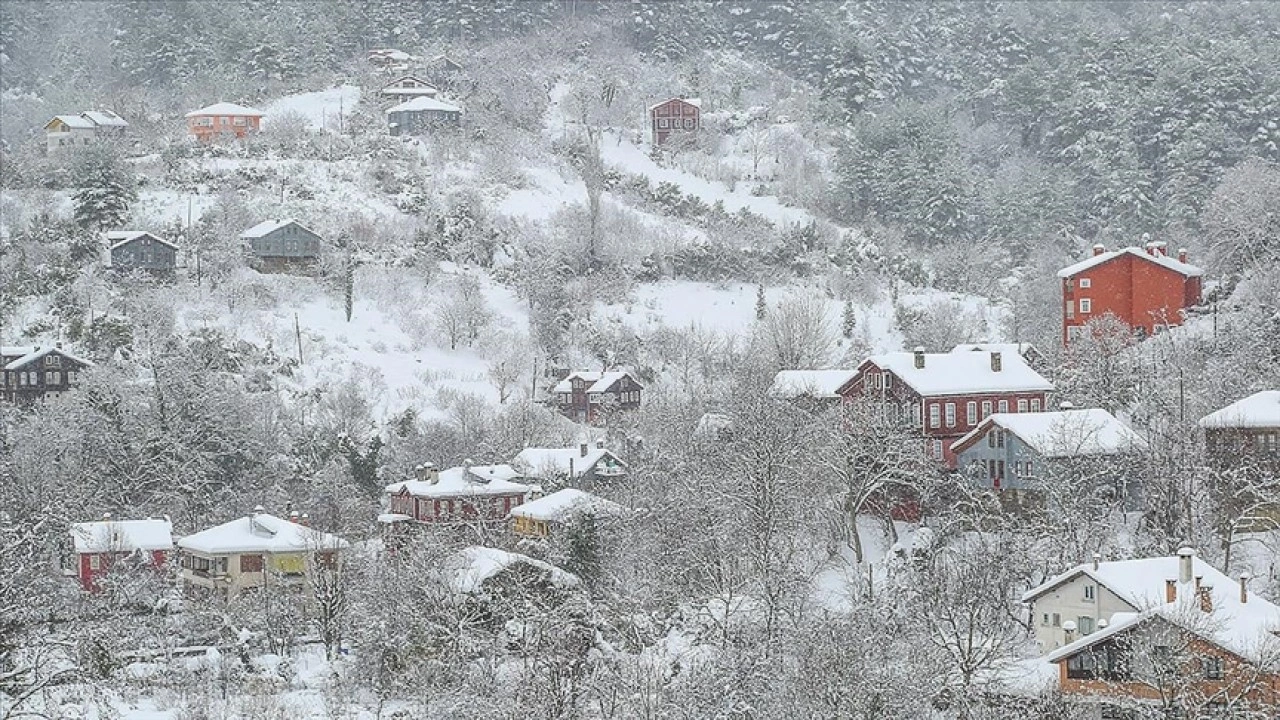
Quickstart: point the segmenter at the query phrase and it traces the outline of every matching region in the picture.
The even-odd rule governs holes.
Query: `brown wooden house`
[[[701,129],[701,100],[697,98],[672,98],[650,106],[648,110],[652,141],[653,146],[660,146],[679,137],[691,137]]]
[[[79,374],[83,369],[94,366],[90,361],[75,356],[61,349],[61,343],[48,346],[0,346],[0,401],[21,404],[30,403],[45,397],[47,393],[57,393],[72,389],[78,382]]]
[[[566,417],[581,423],[596,424],[605,422],[608,411],[634,409],[639,407],[643,388],[629,372],[623,371],[597,372],[587,371],[577,371],[569,373],[552,388],[553,403]]]

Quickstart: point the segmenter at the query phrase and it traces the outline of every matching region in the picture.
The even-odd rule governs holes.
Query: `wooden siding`
[[[78,374],[85,366],[55,351],[23,366],[14,370],[0,370],[0,401],[22,404],[33,402],[42,398],[49,392],[60,392],[72,389],[78,383]],[[0,368],[17,359],[17,357],[2,357],[0,361]]]
[[[393,112],[388,114],[388,125],[391,136],[414,135],[421,135],[436,130],[460,127],[462,112],[437,110],[421,110],[419,111],[409,111]]]
[[[321,239],[319,235],[296,223],[289,223],[260,237],[250,239],[250,248],[256,258],[316,259],[321,255]]]
[[[143,235],[111,249],[110,253],[112,268],[123,270],[137,269],[160,272],[173,271],[176,267],[177,249],[158,241],[149,235]]]

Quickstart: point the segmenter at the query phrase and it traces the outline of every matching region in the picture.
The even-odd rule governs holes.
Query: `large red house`
[[[697,98],[672,98],[648,107],[653,146],[664,145],[672,136],[691,135],[701,128],[701,100]]]
[[[468,461],[462,466],[440,471],[430,462],[415,467],[415,479],[387,485],[385,490],[389,496],[389,511],[378,518],[384,523],[393,524],[411,522],[430,524],[468,522],[496,525],[503,523],[511,509],[525,502],[537,487],[515,482],[523,476],[509,465],[473,465]]]
[[[1132,247],[1107,252],[1103,245],[1094,245],[1092,257],[1058,271],[1063,295],[1063,341],[1066,346],[1081,334],[1089,320],[1111,314],[1141,334],[1150,335],[1167,326],[1182,324],[1185,310],[1200,303],[1202,269],[1187,263],[1187,251],[1179,250],[1177,259],[1168,256],[1164,242],[1151,242],[1143,249]]]
[[[1038,412],[1047,407],[1047,396],[1054,389],[1052,384],[1030,367],[1020,355],[993,351],[925,353],[922,347],[912,352],[896,352],[871,356],[860,364],[854,377],[837,392],[847,402],[868,401],[882,405],[886,416],[899,418],[924,437],[926,455],[955,468],[955,457],[951,450],[952,443],[969,432],[993,413]]]
[[[166,566],[173,548],[172,527],[168,519],[155,519],[114,521],[107,514],[101,522],[75,523],[71,526],[74,566],[68,570],[73,573],[84,590],[95,593],[101,589],[100,580],[115,567],[125,564],[161,569]]]

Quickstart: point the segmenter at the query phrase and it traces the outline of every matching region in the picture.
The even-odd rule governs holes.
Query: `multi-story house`
[[[1057,272],[1062,284],[1062,321],[1064,346],[1084,332],[1088,321],[1108,315],[1113,316],[1141,335],[1150,335],[1166,327],[1182,324],[1185,310],[1200,303],[1202,269],[1188,263],[1186,250],[1179,250],[1177,259],[1168,256],[1164,242],[1151,242],[1143,249],[1132,247],[1107,252],[1103,245],[1095,245],[1091,257]]]
[[[92,362],[78,357],[62,349],[60,342],[47,346],[0,346],[0,401],[23,404],[47,397],[47,393],[59,393],[73,388],[78,384],[80,371],[93,366]]]
[[[118,140],[123,138],[129,125],[124,119],[112,112],[103,110],[81,112],[75,115],[57,115],[44,126],[47,152],[52,153],[90,145],[103,140]]]
[[[316,233],[293,219],[263,221],[241,233],[240,237],[249,250],[254,268],[264,272],[276,272],[310,268],[318,264],[321,254],[322,238]]]
[[[437,88],[425,81],[411,75],[405,75],[385,85],[380,91],[380,95],[385,99],[389,99],[395,102],[403,102],[406,98],[427,97],[436,97],[439,92]]]
[[[134,567],[141,566],[159,570],[166,566],[173,548],[172,527],[168,519],[114,520],[107,514],[102,521],[71,524],[70,532],[72,541],[72,562],[67,569],[68,574],[74,575],[83,589],[94,593],[101,590],[101,579],[112,570],[126,565]]]
[[[551,486],[569,485],[576,487],[591,487],[624,477],[628,466],[613,452],[605,448],[603,440],[597,440],[594,446],[584,440],[575,448],[525,448],[513,459],[511,466],[527,478]]]
[[[186,114],[188,133],[201,142],[210,142],[219,138],[235,138],[239,139],[258,132],[261,128],[261,121],[265,113],[256,109],[227,102],[220,102]]]
[[[590,371],[576,371],[569,373],[552,388],[552,402],[566,417],[581,423],[595,424],[604,422],[609,411],[634,409],[639,407],[643,388],[629,372],[623,371],[596,372]]]
[[[311,529],[306,515],[291,514],[288,520],[267,514],[260,505],[251,514],[181,538],[177,544],[180,551],[181,576],[185,585],[221,594],[229,597],[251,588],[305,584],[311,569],[317,565],[331,566],[341,561],[340,555],[350,544],[337,536]]]
[[[952,444],[951,453],[955,456],[957,467],[985,487],[1014,491],[1035,490],[1039,482],[1055,465],[1086,464],[1104,472],[1117,486],[1115,490],[1128,498],[1132,490],[1125,472],[1126,464],[1119,459],[1133,456],[1146,448],[1148,443],[1104,409],[1073,409],[1065,402],[1062,409],[1057,411],[1017,413],[996,413],[984,419],[970,432]]]
[[[106,233],[109,249],[111,268],[121,271],[142,270],[158,275],[172,275],[176,270],[177,246],[157,236],[145,231],[111,231]]]
[[[652,145],[659,146],[680,137],[693,137],[701,128],[701,100],[697,98],[672,98],[649,106],[648,111],[651,129]]]
[[[518,482],[523,476],[509,465],[475,465],[468,461],[462,466],[440,471],[430,462],[415,467],[415,479],[386,485],[385,491],[389,497],[389,512],[379,517],[380,521],[389,524],[408,522],[427,524],[471,523],[494,526],[502,524],[510,511],[528,500],[540,488]]]
[[[586,520],[595,521],[608,517],[616,517],[624,513],[623,507],[607,499],[573,488],[566,488],[521,505],[511,510],[509,516],[512,521],[512,531],[519,535],[538,538],[553,536],[567,526]]]
[[[997,351],[926,353],[921,347],[912,352],[897,352],[871,356],[860,364],[855,375],[838,393],[847,402],[867,402],[880,407],[882,415],[906,424],[924,438],[926,455],[955,468],[951,445],[993,414],[1039,412],[1045,408],[1053,385],[1035,371],[1018,355],[1009,356]]]

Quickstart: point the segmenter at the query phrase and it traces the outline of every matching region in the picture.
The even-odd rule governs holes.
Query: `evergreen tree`
[[[856,324],[856,316],[854,312],[853,304],[851,300],[846,300],[843,310],[842,319],[842,334],[845,339],[852,339]]]
[[[765,318],[767,313],[767,307],[763,285],[758,286],[755,308],[756,319],[762,322]]]
[[[92,148],[85,156],[75,172],[80,187],[73,196],[75,222],[83,228],[97,230],[121,226],[128,217],[129,208],[137,196],[135,178],[105,146]]]

